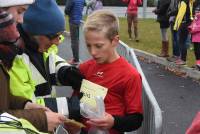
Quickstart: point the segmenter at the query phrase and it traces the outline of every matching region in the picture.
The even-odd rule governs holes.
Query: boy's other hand
[[[88,121],[86,122],[89,124],[93,126],[95,126],[101,129],[109,129],[113,127],[114,123],[114,119],[112,115],[107,113],[104,114],[106,115],[102,118],[98,119],[91,119]]]

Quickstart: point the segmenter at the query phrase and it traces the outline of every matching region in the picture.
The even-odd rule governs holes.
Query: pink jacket
[[[127,13],[136,14],[138,13],[138,6],[141,5],[142,5],[142,0],[122,0],[123,2],[128,3],[130,4],[128,4]]]
[[[199,13],[195,15],[195,18],[190,26],[188,27],[190,32],[192,36],[192,42],[200,42],[200,13]]]

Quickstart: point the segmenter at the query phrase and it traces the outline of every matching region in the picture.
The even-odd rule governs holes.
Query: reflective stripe
[[[58,73],[59,69],[64,66],[70,66],[70,64],[69,64],[65,62],[66,63],[59,63],[56,67],[56,73]]]
[[[41,105],[44,106],[45,106],[44,98],[40,97],[39,99],[37,96],[36,101],[36,103]]]
[[[69,116],[69,112],[68,107],[67,98],[65,97],[58,97],[60,98],[56,98],[57,104],[58,113],[65,115],[67,118]]]
[[[54,86],[52,86],[51,97],[56,98],[56,87]]]
[[[34,94],[32,98],[32,102],[35,103],[45,106],[44,98],[50,98],[51,96],[52,95],[40,96],[36,97],[35,94]]]
[[[32,77],[35,82],[36,85],[41,85],[39,84],[46,83],[47,82],[37,69],[31,62],[28,55],[24,54],[23,53],[22,57],[26,65],[29,67],[32,74]]]
[[[55,54],[51,53],[49,56],[49,70],[50,74],[52,74],[56,72],[55,69],[56,68],[55,65],[56,61],[55,56]]]

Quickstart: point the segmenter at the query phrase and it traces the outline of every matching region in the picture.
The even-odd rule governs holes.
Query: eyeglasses
[[[50,39],[51,40],[55,38],[60,37],[64,32],[59,32],[55,34],[46,35],[46,37]],[[60,39],[61,38],[59,38],[59,39]]]
[[[0,124],[4,124],[8,126],[9,127],[1,127],[0,125],[0,128],[4,128],[7,129],[5,128],[10,129],[18,129],[23,130],[27,133],[25,134],[39,134],[39,133],[35,131],[28,128],[23,128],[22,123],[19,121],[10,117],[4,116],[0,116],[0,118],[5,118],[13,120],[11,121],[6,121],[0,120]]]

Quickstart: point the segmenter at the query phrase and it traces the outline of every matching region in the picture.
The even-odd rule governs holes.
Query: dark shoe
[[[139,42],[139,40],[136,36],[135,41],[138,42]]]
[[[173,56],[175,55],[172,56],[167,58],[168,61],[170,62],[174,62],[179,59],[181,58],[178,56]]]

